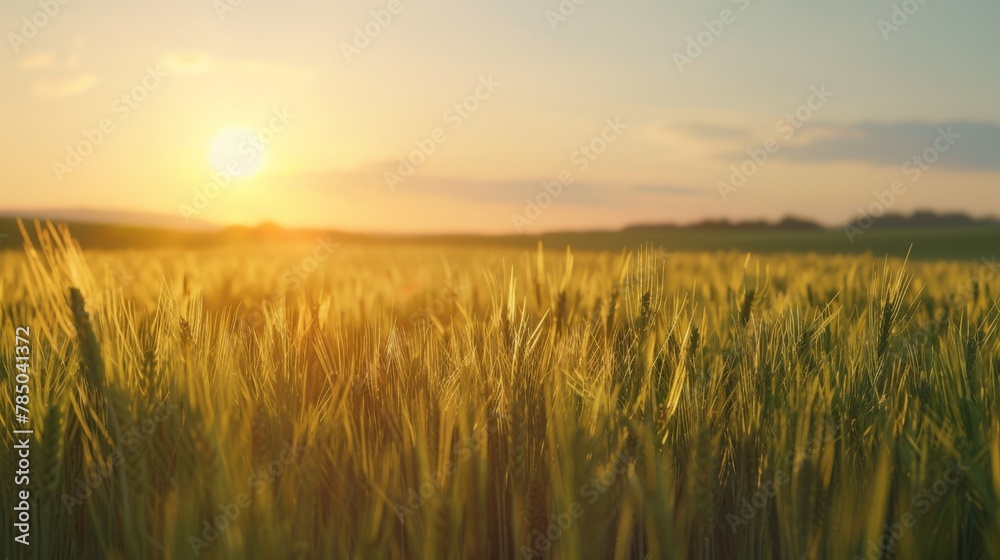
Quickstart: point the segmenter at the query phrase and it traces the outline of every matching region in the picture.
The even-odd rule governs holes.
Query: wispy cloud
[[[90,90],[98,83],[98,78],[92,74],[82,74],[68,78],[50,79],[42,79],[36,82],[31,90],[31,94],[39,97],[54,98],[67,97],[77,95]]]
[[[405,187],[394,193],[387,190],[380,174],[395,162],[385,161],[371,163],[351,171],[335,171],[290,175],[282,179],[285,184],[324,189],[335,189],[340,196],[360,197],[379,196],[425,196],[442,197],[482,204],[522,204],[525,198],[536,196],[546,182],[552,183],[553,179],[492,180],[466,177],[417,175],[408,178]],[[707,196],[707,191],[695,188],[670,184],[622,184],[603,182],[576,182],[566,186],[560,199],[566,203],[578,205],[624,206],[652,196]]]
[[[689,187],[673,185],[644,184],[633,186],[630,191],[637,193],[660,195],[700,196],[706,196],[710,194],[710,191]]]
[[[20,68],[30,70],[35,70],[47,68],[52,65],[55,60],[55,53],[40,53],[35,55],[27,56],[21,59],[19,63]]]
[[[664,126],[666,129],[679,132],[688,136],[704,140],[740,140],[747,139],[750,134],[750,129],[743,127],[731,126],[702,122],[688,122]]]
[[[171,52],[163,54],[160,58],[160,62],[168,72],[180,74],[194,75],[212,72],[227,72],[235,75],[257,77],[272,80],[290,80],[310,78],[314,75],[311,71],[292,65],[261,59],[230,59],[217,57],[203,52],[192,51],[188,52]]]
[[[870,121],[847,125],[820,124],[816,126],[824,133],[804,136],[805,142],[784,146],[779,156],[795,161],[825,163],[863,163],[879,166],[899,166],[931,147],[942,131],[949,130],[960,137],[948,153],[942,155],[936,165],[960,171],[1000,171],[1000,125],[982,121],[928,122],[915,121],[895,122],[876,122]]]
[[[161,62],[168,72],[173,72],[181,74],[199,74],[207,71],[213,66],[213,59],[209,56],[205,54],[196,52],[188,52],[184,53],[167,53],[161,57]]]

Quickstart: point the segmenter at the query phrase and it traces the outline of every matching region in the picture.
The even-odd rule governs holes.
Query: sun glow
[[[255,174],[263,167],[265,160],[265,145],[254,131],[242,128],[231,128],[223,131],[216,135],[211,142],[209,150],[209,162],[215,172],[226,174],[235,178],[246,178]]]

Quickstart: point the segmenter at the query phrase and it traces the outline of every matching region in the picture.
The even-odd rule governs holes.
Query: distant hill
[[[877,218],[870,224],[866,224],[861,219],[848,223],[865,229],[901,229],[908,228],[913,229],[951,227],[1000,226],[1000,219],[993,217],[975,218],[963,213],[940,213],[924,210],[919,210],[910,215],[906,215],[898,213],[889,213]]]
[[[687,225],[669,224],[643,224],[626,227],[621,231],[628,232],[633,232],[668,229],[673,230],[679,229],[702,230],[765,230],[769,229],[778,230],[820,230],[825,228],[821,225],[810,220],[793,217],[786,217],[776,222],[770,222],[763,220],[740,221],[732,222],[728,220],[707,220]]]
[[[484,250],[511,248],[534,249],[540,241],[547,248],[571,247],[576,250],[607,250],[611,251],[648,246],[663,247],[665,251],[736,251],[756,253],[865,253],[904,256],[910,253],[913,259],[978,259],[996,253],[996,240],[1000,238],[1000,220],[976,218],[960,214],[936,214],[932,212],[918,212],[910,216],[885,216],[874,230],[850,239],[840,227],[825,228],[812,221],[789,217],[775,222],[710,220],[688,225],[665,224],[637,225],[618,230],[552,232],[536,235],[498,235],[452,234],[430,235],[368,235],[316,229],[287,229],[268,223],[253,227],[233,226],[208,230],[187,230],[142,226],[71,222],[66,223],[74,237],[85,249],[136,249],[169,248],[194,249],[209,247],[248,245],[255,246],[289,243],[314,243],[326,238],[335,243],[435,247],[463,247]],[[22,247],[21,236],[13,217],[0,217],[0,250],[18,250]],[[25,220],[29,234],[34,238],[35,221]]]
[[[71,233],[81,246],[86,249],[140,249],[169,247],[192,248],[238,244],[250,244],[312,242],[322,238],[332,237],[335,242],[357,242],[366,239],[364,235],[321,230],[287,230],[273,224],[263,224],[254,227],[234,226],[222,229],[202,230],[188,230],[79,222],[53,221],[51,222],[68,225]],[[17,226],[17,217],[0,217],[0,250],[18,250],[22,248],[21,234]],[[28,235],[35,239],[35,219],[23,219]],[[44,227],[45,220],[38,220]]]
[[[55,222],[128,226],[147,228],[199,231],[216,231],[222,228],[218,225],[195,219],[189,221],[179,216],[152,213],[121,211],[111,211],[88,209],[33,209],[17,211],[0,211],[0,218],[14,218],[48,220]]]

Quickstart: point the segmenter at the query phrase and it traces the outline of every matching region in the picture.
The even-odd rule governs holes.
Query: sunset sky
[[[7,42],[0,50],[3,169],[0,210],[75,208],[148,212],[222,223],[273,221],[289,226],[320,226],[363,231],[468,231],[506,233],[718,218],[776,218],[790,213],[834,225],[856,216],[897,180],[904,186],[889,210],[905,212],[920,208],[1000,215],[1000,107],[999,4],[993,0],[895,2],[828,2],[593,0],[505,0],[501,2],[415,0],[348,2],[245,0],[178,0],[167,2],[46,0],[3,3],[0,25]],[[542,184],[561,179],[568,183],[553,200]],[[740,167],[752,171],[737,188],[733,175]],[[526,208],[526,199],[547,204],[540,214]]]

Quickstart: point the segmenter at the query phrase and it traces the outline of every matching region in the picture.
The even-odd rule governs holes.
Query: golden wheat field
[[[611,253],[544,247],[536,251],[387,245],[336,245],[319,238],[314,245],[83,253],[66,232],[47,225],[19,252],[0,253],[0,373],[9,410],[15,406],[14,378],[26,372],[30,459],[30,531],[34,558],[83,559],[503,559],[1000,558],[1000,339],[997,334],[1000,269],[992,255],[979,262],[908,262],[864,256],[752,255],[733,253],[671,253],[669,246]],[[22,445],[14,415],[0,415],[5,559],[17,557],[16,494],[11,489]],[[30,346],[29,360],[17,360],[17,344]]]

